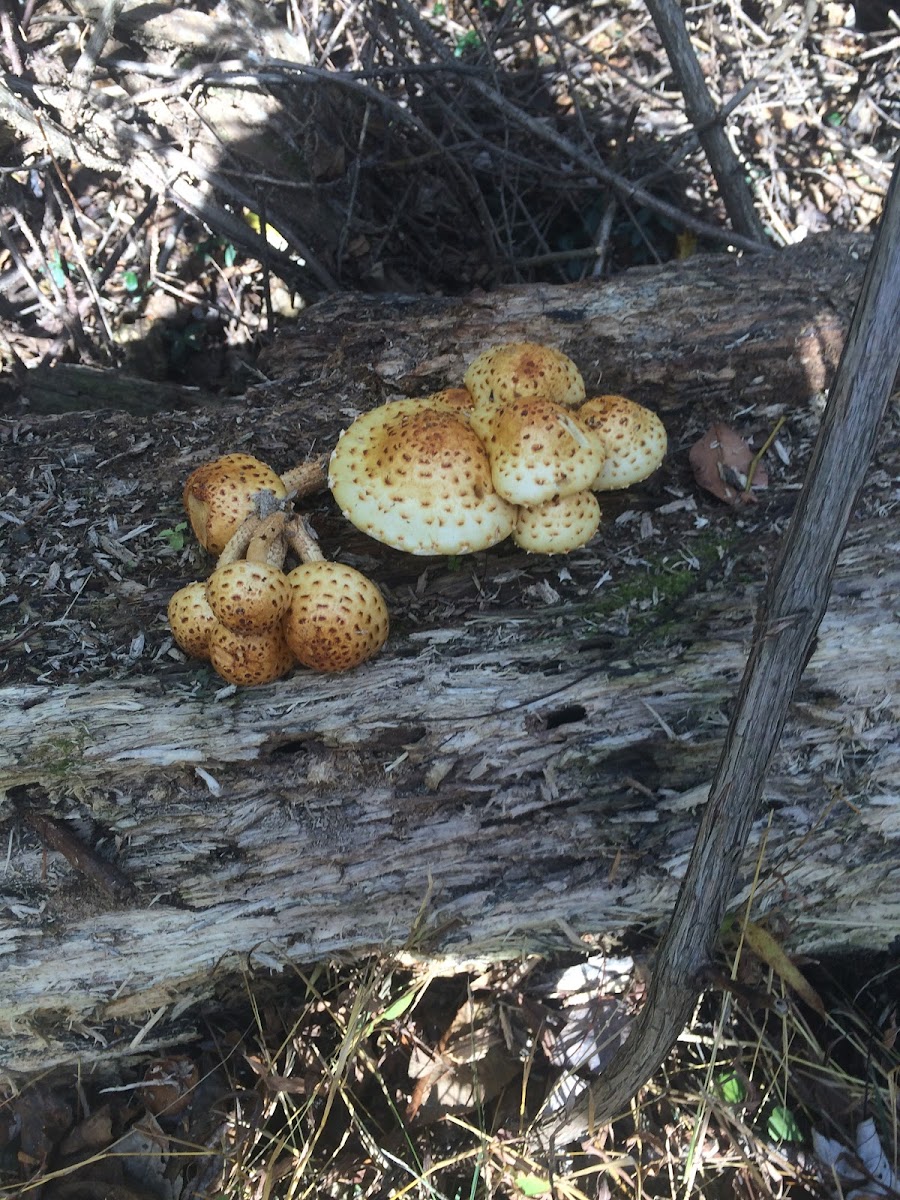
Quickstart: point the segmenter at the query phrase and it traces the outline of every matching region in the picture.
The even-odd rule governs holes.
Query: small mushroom
[[[177,644],[189,656],[209,660],[209,640],[212,630],[218,622],[206,596],[206,581],[197,581],[184,586],[174,593],[169,602],[167,612],[168,622]]]
[[[526,551],[543,554],[567,553],[584,545],[594,536],[600,524],[601,514],[599,503],[591,491],[583,490],[565,497],[556,497],[539,505],[520,508],[516,526],[512,536],[514,542]]]
[[[587,400],[578,410],[578,416],[606,450],[606,459],[591,486],[594,491],[607,491],[625,488],[643,480],[659,467],[665,456],[667,445],[667,434],[664,426],[657,414],[634,401],[619,395],[601,395]]]
[[[257,634],[271,629],[279,623],[287,610],[291,597],[291,589],[286,577],[280,568],[267,563],[248,560],[240,560],[217,568],[206,582],[206,594],[209,605],[218,622],[235,632],[246,634]]]
[[[457,406],[432,397],[393,401],[361,415],[342,435],[332,453],[328,481],[335,499],[347,519],[363,532],[397,549],[420,555],[464,554],[491,547],[512,533],[516,510],[495,491],[486,449]]]
[[[568,496],[590,487],[604,465],[605,453],[599,441],[577,414],[554,401],[534,397],[508,402],[493,411],[484,428],[483,443],[490,459],[492,482],[498,494],[513,505],[539,505],[557,496]]]
[[[209,658],[214,669],[226,682],[241,686],[255,686],[273,682],[289,672],[295,664],[295,660],[287,644],[282,626],[278,625],[261,633],[241,634],[217,622],[210,635],[209,644]]]
[[[577,407],[585,398],[585,387],[581,374],[573,361],[558,349],[532,342],[500,344],[479,354],[465,372],[464,383],[472,396],[476,410],[524,399],[552,400],[566,407]]]
[[[271,491],[278,500],[287,497],[287,489],[278,474],[264,462],[245,453],[232,453],[200,466],[189,475],[183,490],[183,503],[194,533],[202,546],[212,554],[219,555],[243,522],[255,513],[254,497],[262,491]]]
[[[389,614],[382,594],[373,582],[355,568],[335,562],[320,560],[304,563],[290,571],[286,577],[293,593],[283,626],[287,646],[298,662],[316,671],[325,672],[343,671],[359,665],[375,655],[385,643],[389,630]]]

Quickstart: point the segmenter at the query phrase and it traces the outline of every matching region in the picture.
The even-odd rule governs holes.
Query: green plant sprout
[[[183,549],[185,545],[185,536],[187,529],[187,522],[183,521],[171,528],[167,528],[159,531],[157,535],[158,538],[165,541],[170,549],[177,552]]]

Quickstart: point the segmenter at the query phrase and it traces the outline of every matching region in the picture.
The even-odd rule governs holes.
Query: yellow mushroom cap
[[[393,401],[361,415],[341,436],[330,460],[329,486],[345,517],[363,532],[395,548],[418,555],[466,554],[492,546],[512,533],[516,510],[495,493],[487,451],[458,409],[439,400],[426,398]]]
[[[566,496],[590,488],[603,465],[605,454],[601,444],[576,413],[555,402],[537,397],[510,402],[495,409],[485,428],[483,442],[490,460],[493,485],[501,497],[515,505],[540,504],[556,496]]]
[[[587,400],[578,410],[578,415],[606,449],[606,460],[591,486],[596,491],[616,490],[630,486],[646,478],[661,465],[667,451],[667,436],[665,428],[657,414],[634,401],[620,395],[601,395]]]
[[[586,393],[582,377],[575,363],[566,355],[555,348],[531,342],[515,342],[496,346],[480,353],[469,366],[464,377],[465,386],[473,396],[475,407],[480,408],[522,399],[534,398],[554,401],[566,407],[575,407],[583,401]]]
[[[329,561],[314,561],[297,566],[287,576],[292,592],[292,600],[283,624],[286,642],[299,663],[317,671],[328,672],[342,671],[359,665],[375,655],[387,640],[389,629],[389,613],[382,594],[375,583],[353,567]]]
[[[540,505],[520,508],[513,541],[528,552],[546,554],[567,553],[584,545],[594,536],[600,524],[601,514],[599,503],[591,491],[584,490],[562,498],[555,498]]]
[[[183,504],[196,537],[203,547],[217,556],[235,531],[254,510],[253,498],[260,490],[269,489],[281,500],[286,496],[286,488],[277,473],[265,463],[248,454],[232,453],[198,467],[189,476],[183,489]]]
[[[288,673],[296,663],[286,642],[282,628],[278,626],[260,633],[241,634],[217,622],[211,633],[209,642],[210,660],[215,670],[226,682],[242,686],[254,686],[272,682]]]
[[[279,623],[287,610],[291,597],[291,589],[286,577],[280,569],[266,563],[240,560],[218,568],[206,582],[206,595],[211,609],[220,623],[236,632],[247,634],[265,632]]]
[[[217,619],[206,598],[206,581],[195,581],[176,591],[169,601],[167,612],[168,622],[177,644],[189,656],[205,659],[209,659],[209,640],[211,632],[217,623]]]
[[[470,414],[474,405],[474,399],[466,387],[449,387],[433,393],[424,398],[423,402],[432,405],[445,405],[466,416]]]

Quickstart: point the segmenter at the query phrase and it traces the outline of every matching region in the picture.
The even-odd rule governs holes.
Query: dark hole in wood
[[[295,739],[289,739],[276,743],[270,743],[268,749],[270,754],[275,755],[294,755],[310,752],[310,738],[297,738]]]
[[[586,709],[581,704],[570,704],[552,712],[547,716],[545,726],[547,730],[553,729],[565,724],[572,723],[582,720],[586,717]]]

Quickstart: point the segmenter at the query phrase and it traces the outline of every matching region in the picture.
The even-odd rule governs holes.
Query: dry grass
[[[119,1066],[116,1079],[34,1082],[0,1109],[19,1121],[20,1175],[7,1160],[3,1194],[44,1198],[98,1194],[115,1181],[114,1196],[165,1195],[183,1198],[427,1197],[431,1200],[530,1196],[581,1197],[836,1197],[850,1190],[815,1153],[813,1131],[852,1149],[855,1128],[871,1115],[896,1179],[898,1112],[896,964],[844,963],[806,968],[824,1001],[821,1013],[799,1000],[768,966],[745,951],[719,965],[732,990],[708,992],[666,1063],[618,1121],[574,1145],[557,1146],[536,1134],[540,1110],[607,1060],[642,993],[642,970],[628,958],[598,954],[566,964],[539,960],[494,967],[481,976],[444,979],[390,959],[289,971],[289,979],[244,979],[245,999],[211,1021],[205,1040],[166,1060],[164,1074],[183,1078],[148,1109],[147,1062]],[[47,1159],[28,1177],[21,1145],[32,1146],[47,1139]],[[49,1145],[54,1116],[69,1099],[71,1122]],[[134,1130],[152,1128],[154,1156],[134,1149]],[[111,1113],[102,1131],[95,1124],[101,1111]],[[853,973],[858,981],[850,990],[841,981]],[[856,1194],[894,1195],[889,1188]]]

